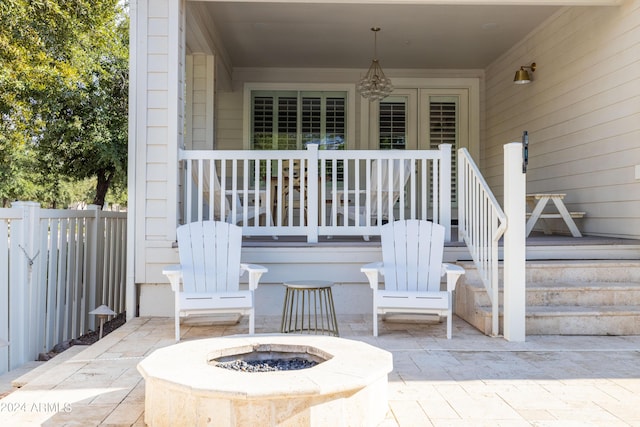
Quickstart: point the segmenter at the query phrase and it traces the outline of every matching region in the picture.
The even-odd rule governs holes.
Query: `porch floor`
[[[334,246],[380,246],[380,236],[370,236],[370,240],[366,241],[360,236],[334,236],[330,238],[326,236],[320,236],[317,243],[308,243],[305,236],[279,236],[277,240],[270,236],[245,236],[243,239],[243,246],[247,247],[282,246],[315,246],[319,245]],[[588,246],[592,245],[607,246],[615,245],[626,246],[640,246],[640,240],[623,238],[595,236],[584,235],[583,237],[574,237],[570,235],[558,234],[546,235],[540,232],[533,232],[526,240],[527,246]],[[463,242],[457,241],[457,231],[454,227],[452,231],[452,241],[444,244],[449,247],[457,247],[464,246]]]
[[[389,410],[381,426],[470,426],[521,425],[560,426],[573,425],[640,426],[640,412],[637,407],[640,393],[640,336],[613,337],[563,336],[531,336],[523,343],[508,342],[501,338],[487,337],[465,322],[454,317],[453,340],[446,340],[446,324],[408,324],[381,322],[380,337],[371,337],[371,321],[369,317],[343,316],[339,318],[340,336],[370,343],[393,353],[394,369],[389,378]],[[135,366],[155,349],[173,344],[173,318],[135,318],[100,341],[49,369],[0,401],[0,425],[89,426],[144,426],[144,383]],[[238,325],[182,325],[183,340],[246,333],[248,323],[245,317]],[[256,333],[273,333],[279,329],[279,316],[256,318]]]

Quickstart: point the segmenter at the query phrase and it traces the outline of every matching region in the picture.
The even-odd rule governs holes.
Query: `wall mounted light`
[[[534,61],[531,65],[527,66],[521,66],[519,70],[515,73],[514,82],[516,84],[527,84],[531,82],[531,78],[529,72],[525,69],[530,69],[532,73],[536,70],[536,64]]]

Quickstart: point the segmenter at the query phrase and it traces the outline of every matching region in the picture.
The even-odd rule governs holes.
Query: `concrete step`
[[[555,282],[537,283],[533,282],[526,285],[526,307],[537,306],[594,306],[605,305],[609,306],[624,305],[640,305],[640,282]],[[464,282],[457,288],[466,287],[467,297],[473,298],[466,303],[481,306],[490,306],[489,296],[481,284]],[[499,293],[499,305],[503,304],[503,290],[501,286]]]
[[[527,262],[526,281],[526,333],[532,335],[635,335],[640,334],[640,261],[625,261],[608,260],[604,261],[541,261]],[[467,272],[456,290],[455,301],[455,311],[457,315],[487,334],[491,334],[491,304],[474,264],[461,263]],[[500,312],[500,328],[502,328],[502,308],[503,298],[501,285],[499,298]]]
[[[581,260],[571,261],[565,260],[561,261],[526,261],[526,278],[527,284],[534,283],[563,282],[640,282],[640,261],[620,260]],[[481,283],[480,277],[473,261],[457,262],[466,270],[465,281],[475,283]],[[499,266],[500,272],[499,276],[502,277],[503,262]]]
[[[560,307],[546,306],[548,307],[538,306],[534,307],[527,307],[526,322],[526,335],[640,335],[640,306],[564,306]],[[477,313],[474,326],[484,331],[488,336],[491,332],[491,307],[476,307]],[[502,334],[502,307],[500,313],[500,334]]]

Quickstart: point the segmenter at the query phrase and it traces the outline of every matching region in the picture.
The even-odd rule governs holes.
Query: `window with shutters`
[[[407,110],[406,101],[402,99],[396,100],[392,98],[387,98],[379,103],[379,149],[405,149],[407,136]]]
[[[456,175],[457,167],[458,130],[458,116],[457,101],[439,97],[432,97],[429,102],[429,131],[430,139],[429,144],[431,149],[438,150],[440,144],[451,144],[452,148],[451,168],[452,170],[451,195],[452,199],[455,205],[457,198],[457,173]]]
[[[273,91],[251,91],[252,104],[251,113],[251,145],[253,149],[270,150],[281,150],[302,149],[308,143],[318,144],[320,149],[345,149],[346,135],[346,92]]]

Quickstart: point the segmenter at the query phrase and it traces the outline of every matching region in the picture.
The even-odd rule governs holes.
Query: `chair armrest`
[[[253,291],[257,288],[259,281],[263,273],[269,272],[267,268],[263,266],[254,264],[249,264],[241,263],[240,266],[241,276],[246,271],[249,275],[249,289]]]
[[[383,262],[376,262],[374,263],[367,264],[361,267],[361,271],[366,275],[369,281],[370,287],[375,291],[377,291],[379,284],[379,276],[383,274]]]
[[[163,267],[162,273],[167,276],[171,284],[172,291],[176,292],[180,292],[180,284],[182,277],[182,270],[180,265],[176,264],[174,265],[170,265]]]
[[[457,265],[446,263],[442,263],[442,273],[443,277],[446,273],[447,285],[447,291],[450,292],[454,291],[458,280],[461,275],[465,274],[465,270],[461,267]]]

